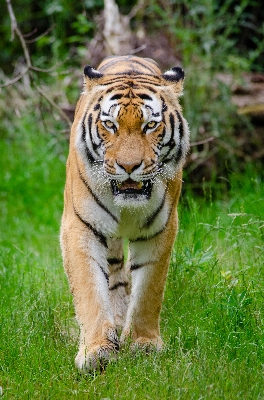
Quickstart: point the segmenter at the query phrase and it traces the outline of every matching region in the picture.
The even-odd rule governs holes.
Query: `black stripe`
[[[100,143],[98,146],[96,143],[95,144],[92,136],[92,121],[93,119],[92,114],[89,114],[88,121],[88,131],[92,148],[95,154],[99,157],[99,154],[97,150],[99,146],[100,148]]]
[[[158,138],[159,138],[161,142],[165,136],[166,132],[166,126],[164,126],[162,132],[163,133],[158,134]],[[161,143],[158,143],[159,146],[162,146]]]
[[[152,116],[153,114],[153,108],[149,105],[145,105],[146,108],[151,110]]]
[[[79,174],[81,179],[92,196],[95,202],[106,212],[118,223],[118,221],[117,217],[110,212],[106,207],[99,199],[92,190],[85,178],[83,176],[78,166]]]
[[[120,79],[119,82],[112,82],[114,81],[109,82],[109,85],[115,83],[123,83],[120,85],[115,85],[107,89],[105,93],[107,94],[113,91],[122,90],[126,90],[131,87],[122,79]],[[156,94],[158,92],[153,87],[146,85],[140,85],[142,86],[135,85],[134,88],[135,89],[141,88],[142,90],[142,87]],[[153,84],[154,87],[155,85],[155,83],[151,82],[146,82],[149,84]],[[134,82],[137,83],[138,83],[138,81]],[[139,83],[141,83],[140,81]]]
[[[138,60],[134,60],[136,59],[132,60],[131,59],[130,66],[131,64],[133,69],[133,64],[137,64],[144,68],[145,69],[151,72],[151,73],[156,75],[157,73],[157,72],[154,68],[150,68],[152,67],[145,64],[144,63],[142,59],[142,62]]]
[[[134,242],[145,241],[151,240],[157,236],[161,233],[162,233],[165,228],[166,228],[166,223],[163,228],[154,234],[150,236],[146,236],[138,237],[137,239],[131,240],[130,241],[130,242]]]
[[[141,98],[143,100],[152,100],[150,101],[154,100],[149,96],[146,94],[138,93],[137,96]]]
[[[101,114],[104,116],[108,116],[109,118],[110,114],[103,111],[102,112]]]
[[[87,114],[86,112],[82,121],[82,141],[84,142],[86,154],[87,158],[92,165],[95,161],[95,159],[92,154],[88,148],[86,141],[86,134],[85,121]]]
[[[124,259],[125,258],[118,259],[120,258],[110,257],[112,258],[107,258],[107,262],[111,265],[113,265],[123,263]]]
[[[133,271],[141,268],[147,265],[149,265],[149,263],[142,263],[140,264],[132,264],[130,267],[130,271]]]
[[[167,163],[175,158],[175,156],[177,157],[178,152],[177,151],[176,155],[173,153],[176,147],[176,146],[174,139],[171,143],[171,144],[165,145],[163,148],[169,147],[167,153],[163,154],[162,159],[162,163]],[[170,145],[173,144],[173,147]]]
[[[98,111],[96,110],[100,109],[100,105],[98,102],[94,107],[94,111]]]
[[[94,257],[89,258],[94,261],[99,267],[104,275],[108,283],[109,283],[109,277],[107,273],[107,271],[106,273],[103,267],[102,267]]]
[[[100,67],[100,69],[97,69],[101,72],[104,72],[106,68],[107,69],[108,67],[112,67],[111,66],[116,64],[117,60],[115,59],[116,60],[112,60],[106,63],[104,66]]]
[[[173,114],[171,112],[169,116],[169,117],[171,128],[171,136],[169,140],[169,141],[165,144],[170,143],[171,139],[172,140],[174,141],[173,137],[174,139],[175,128],[175,119]]]
[[[178,163],[179,161],[182,157],[183,150],[182,149],[182,144],[180,144],[176,157],[174,157],[175,159],[175,163]]]
[[[156,80],[148,79],[148,75],[143,74],[141,77],[137,75],[131,77],[134,81],[134,85],[133,87],[134,89],[139,87],[139,83],[143,87],[145,85],[143,84],[156,86],[158,87],[163,86],[157,82],[160,82]],[[105,86],[106,86],[114,84],[121,83],[124,85],[128,85],[130,86],[128,82],[126,82],[128,76],[124,76],[120,76],[115,78],[110,78],[112,79],[108,81],[103,84],[100,85]],[[157,92],[152,88],[148,86],[145,86],[146,88],[155,93]],[[123,88],[124,89],[128,88],[127,87],[127,86]],[[144,76],[144,79],[142,79],[142,76]],[[118,88],[114,88],[112,89],[116,89]]]
[[[151,92],[156,94],[157,92],[157,90],[156,90],[152,87],[151,86],[143,85],[144,88],[150,91],[151,91]],[[152,84],[155,86],[155,83]],[[147,83],[149,83],[148,81]]]
[[[174,208],[174,204],[173,202],[169,212],[168,217],[165,223],[163,228],[151,236],[142,237],[138,237],[138,238],[134,240],[130,240],[130,242],[133,242],[146,241],[150,240],[154,238],[164,231],[166,229],[168,221],[169,221],[171,214]]]
[[[143,85],[145,84],[148,85],[152,85],[156,87],[158,87],[162,86],[162,85],[155,81],[153,81],[145,79],[143,80],[144,79],[139,79],[135,82],[138,83],[139,83]],[[146,85],[146,88],[149,88],[150,92],[152,90],[148,87]],[[157,92],[156,90],[155,93]]]
[[[109,284],[109,276],[108,275],[100,265],[98,264],[107,281]]]
[[[115,284],[111,287],[109,287],[109,290],[114,290],[118,288],[123,286],[124,287],[128,286],[128,282],[119,282]]]
[[[111,77],[121,77],[126,80],[127,76],[135,78],[137,77],[141,78],[142,77],[146,78],[146,79],[150,77],[154,79],[158,79],[158,76],[153,74],[149,73],[142,72],[138,70],[134,70],[132,71],[125,71],[108,74],[107,75],[111,80],[109,81],[110,83],[112,79],[115,79]]]
[[[171,155],[172,149],[174,152],[174,147],[173,149],[169,148],[166,154],[163,155],[162,164],[165,164],[173,160],[175,156],[175,154]],[[166,145],[165,147],[167,147]]]
[[[171,129],[171,134],[169,139],[165,144],[164,142],[163,148],[164,148],[168,147],[168,151],[162,156],[162,162],[166,163],[167,162],[171,161],[174,157],[175,156],[174,154],[171,158],[171,154],[174,150],[176,146],[175,139],[174,141],[175,125],[175,119],[173,114],[171,113],[170,112],[169,118]]]
[[[179,126],[179,134],[180,140],[178,149],[177,153],[170,157],[171,150],[168,152],[166,156],[164,156],[164,163],[167,163],[173,160],[176,164],[179,162],[182,157],[183,152],[182,145],[182,139],[184,134],[183,129],[183,123],[182,118],[180,114],[176,109],[175,111],[176,113],[178,118]],[[172,144],[176,145],[176,144],[173,138],[173,141],[169,142],[165,145],[169,145],[171,146]],[[171,115],[173,118],[173,128],[175,122],[174,118],[172,114],[170,114],[170,121],[171,119]]]
[[[111,76],[109,76],[109,80],[104,82],[104,83],[99,84],[102,86],[105,86],[118,83],[120,82],[124,84],[128,84],[127,79],[134,80],[135,80],[135,85],[138,81],[137,77],[140,75],[134,74],[127,74],[121,73],[119,74],[111,74]]]
[[[77,211],[73,205],[74,212],[76,216],[77,216],[82,223],[92,231],[96,238],[98,238],[100,242],[103,246],[107,248],[107,241],[105,237],[102,233],[98,231],[88,222],[83,219]]]
[[[84,124],[87,115],[87,111],[84,115],[82,122],[82,137],[83,141],[87,142],[85,141],[86,137],[86,133],[85,122]]]
[[[97,115],[96,120],[95,120],[95,123],[97,127],[97,124],[100,118],[101,113],[100,113],[100,109]],[[101,109],[101,108],[100,108]]]
[[[140,65],[156,74],[157,73],[156,70],[151,68],[151,66],[147,65],[147,67],[144,63],[144,60],[141,61],[130,59],[134,56],[129,56],[124,60],[123,57],[114,56],[110,56],[108,61],[103,66],[98,69],[100,72],[104,72],[106,70],[110,67],[117,64],[119,61],[123,62],[123,61],[127,62],[129,65],[129,66],[133,68],[133,64],[135,64],[135,63]],[[153,61],[151,60],[147,62],[149,63],[148,64]],[[154,62],[153,63],[154,65],[158,65]]]
[[[173,154],[173,155],[169,157],[169,153],[171,152],[168,152],[166,158],[165,157],[162,161],[162,164],[166,164],[170,162],[174,162],[176,164],[179,162],[182,157],[183,152],[182,147],[182,146],[181,143],[176,154]]]
[[[143,227],[144,228],[149,228],[153,223],[156,218],[163,207],[163,206],[165,202],[167,190],[166,190],[164,194],[163,198],[159,206],[151,216],[147,218],[147,220]]]
[[[125,79],[125,77],[121,77],[119,76],[115,78],[114,77],[110,80],[106,82],[103,84],[100,85],[102,86],[104,86],[117,85],[119,82],[120,86],[123,86],[120,84],[126,84]],[[117,89],[120,87],[116,88],[118,87],[114,88],[112,89]],[[123,87],[123,89],[125,89],[128,87]]]
[[[123,94],[117,94],[113,95],[110,99],[110,101],[115,100],[117,100],[123,97]]]
[[[100,156],[98,152],[97,153],[97,149],[101,147],[102,146],[103,138],[102,140],[99,134],[99,129],[97,125],[96,126],[96,134],[99,142],[98,144],[94,143],[93,144],[94,149],[95,147],[96,152],[98,155],[99,156]]]
[[[151,145],[152,150],[157,157],[160,153],[159,152],[159,151],[156,150],[156,146],[155,145]]]
[[[124,82],[122,82],[123,84],[121,85],[114,86],[107,89],[105,93],[107,94],[113,91],[118,90],[124,90],[128,88],[129,87],[126,87],[124,86]]]
[[[162,109],[163,113],[168,110],[166,109],[168,108],[163,97],[161,96],[162,105]]]
[[[180,138],[181,140],[184,134],[183,129],[183,123],[182,118],[179,112],[176,110],[176,112],[179,122],[179,128]]]
[[[174,135],[175,133],[175,119],[173,114],[171,113],[170,112],[169,118],[171,130],[171,134],[169,139],[165,144],[164,142],[164,147],[169,146],[171,149],[173,145],[174,147],[175,145]]]

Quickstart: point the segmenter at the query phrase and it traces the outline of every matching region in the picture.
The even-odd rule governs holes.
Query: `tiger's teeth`
[[[139,190],[142,189],[143,183],[144,182],[138,182],[138,185],[137,186]]]

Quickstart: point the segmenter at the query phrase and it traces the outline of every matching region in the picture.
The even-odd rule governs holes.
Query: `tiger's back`
[[[175,68],[162,74],[156,63],[152,60],[128,56],[106,58],[96,70],[88,66],[84,69],[85,77],[84,90],[77,104],[71,135],[65,191],[65,200],[61,231],[61,244],[65,268],[74,297],[76,313],[81,329],[80,346],[76,361],[78,368],[89,370],[118,350],[119,344],[129,336],[136,345],[153,345],[160,349],[162,344],[159,327],[159,318],[170,255],[177,229],[177,204],[180,193],[182,168],[189,145],[188,125],[182,115],[178,99],[181,94],[184,74],[181,68]],[[129,260],[124,266],[123,238],[129,239]],[[117,335],[117,327],[122,329],[121,339]]]

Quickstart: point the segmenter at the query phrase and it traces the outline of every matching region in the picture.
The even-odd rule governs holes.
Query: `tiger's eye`
[[[104,122],[107,127],[109,128],[113,128],[114,127],[114,123],[112,121],[108,120],[107,120]]]
[[[156,126],[156,122],[155,121],[151,121],[147,124],[147,128],[151,129],[155,127]]]

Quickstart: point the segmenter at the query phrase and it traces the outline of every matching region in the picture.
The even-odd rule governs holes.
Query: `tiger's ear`
[[[98,79],[102,78],[104,76],[100,72],[94,69],[89,65],[86,65],[84,69],[84,80],[83,84],[84,92],[88,92],[93,89],[92,88],[98,84]]]
[[[179,92],[181,92],[183,88],[183,83],[185,75],[183,69],[179,67],[174,67],[169,70],[165,72],[162,76],[167,82],[167,84],[174,84]]]
[[[84,75],[90,79],[98,79],[104,76],[102,75],[104,74],[102,74],[98,71],[94,69],[89,65],[87,65],[86,67],[85,65],[84,71]]]

